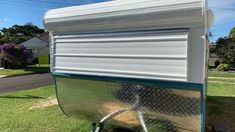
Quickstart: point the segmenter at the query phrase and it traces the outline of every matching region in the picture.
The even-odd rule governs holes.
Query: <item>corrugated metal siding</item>
[[[122,76],[129,77],[148,78],[170,80],[174,80],[187,81],[187,52],[188,34],[186,31],[182,31],[160,32],[151,31],[149,32],[118,33],[104,34],[80,35],[58,35],[54,36],[55,51],[54,56],[54,60],[55,62],[53,70],[57,72],[70,72],[84,74],[91,74],[111,76]]]

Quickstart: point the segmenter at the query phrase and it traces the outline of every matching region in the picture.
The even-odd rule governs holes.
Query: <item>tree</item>
[[[235,41],[235,27],[233,27],[230,32],[229,34],[229,38],[230,38]]]
[[[0,44],[10,43],[13,44],[20,44],[26,41],[43,33],[44,31],[44,29],[40,29],[40,28],[36,26],[31,23],[27,23],[24,25],[18,25],[16,24],[9,28],[2,28],[0,31]]]
[[[4,60],[4,67],[7,68],[15,69],[19,68],[23,68],[27,66],[27,52],[26,48],[22,45],[5,44],[0,46],[0,58],[3,58]]]
[[[235,66],[235,42],[232,38],[228,37],[221,37],[217,40],[216,45],[216,47],[214,51],[215,51],[216,55],[224,61],[224,63],[229,64],[232,66]]]
[[[209,38],[213,38],[213,35],[211,31],[208,33]]]
[[[218,57],[222,60],[223,60],[223,63],[229,64],[231,66],[235,67],[235,27],[233,28],[232,28],[228,36],[224,37],[220,37],[216,42],[216,46],[214,50],[213,50]]]

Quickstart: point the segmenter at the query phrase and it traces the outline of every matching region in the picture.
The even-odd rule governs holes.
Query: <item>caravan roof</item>
[[[206,13],[207,6],[205,0],[141,0],[135,1],[133,0],[118,0],[93,4],[55,9],[48,11],[45,15],[44,21],[46,29],[50,31],[57,31],[61,32],[68,31],[86,32],[91,31],[95,31],[100,29],[105,30],[122,30],[126,28],[133,29],[140,29],[152,26],[156,28],[171,27],[179,27],[179,25],[186,27],[189,26],[195,26],[200,24],[204,24]]]

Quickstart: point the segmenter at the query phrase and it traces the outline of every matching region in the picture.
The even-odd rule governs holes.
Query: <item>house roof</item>
[[[28,49],[40,49],[48,47],[50,45],[48,43],[38,38],[35,37],[31,39],[27,41],[26,41],[23,43],[21,44],[23,45]]]
[[[217,46],[215,45],[210,44],[209,47],[209,49],[215,48]]]
[[[38,38],[39,39],[47,43],[49,43],[49,32],[45,32],[41,34]]]

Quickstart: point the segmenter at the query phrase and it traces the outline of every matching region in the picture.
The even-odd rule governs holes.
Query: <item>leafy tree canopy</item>
[[[40,28],[36,26],[31,23],[27,23],[24,25],[18,25],[16,24],[11,27],[7,28],[2,28],[0,31],[0,44],[10,43],[15,44],[20,44],[30,39],[39,35],[44,32],[44,29],[40,29]]]
[[[229,34],[229,38],[232,38],[230,39],[235,40],[235,27],[233,28],[232,28]]]
[[[224,62],[224,63],[232,65],[230,66],[235,66],[235,35],[234,37],[235,33],[235,28],[233,28],[230,32],[229,36],[225,37],[221,37],[217,40],[216,44],[216,48],[214,50],[218,57],[222,59]]]

